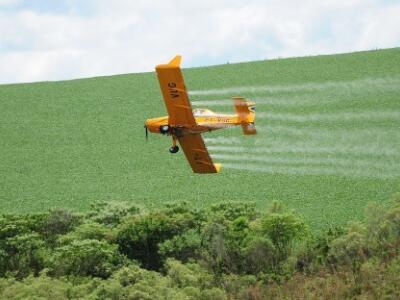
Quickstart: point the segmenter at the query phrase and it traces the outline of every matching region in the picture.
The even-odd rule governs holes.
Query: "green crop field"
[[[110,200],[133,201],[155,206],[163,202],[174,200],[186,200],[200,206],[223,200],[240,200],[257,201],[261,210],[273,200],[279,200],[304,215],[313,228],[317,229],[330,224],[344,224],[350,220],[360,218],[368,201],[386,203],[393,193],[400,191],[400,48],[338,55],[271,60],[183,70],[194,107],[207,107],[215,111],[228,112],[233,111],[230,96],[245,96],[257,102],[256,124],[258,136],[243,136],[240,128],[222,130],[203,135],[215,161],[223,163],[221,174],[205,175],[193,174],[181,151],[173,156],[168,151],[171,141],[165,136],[152,135],[145,141],[143,123],[146,118],[161,116],[166,114],[155,73],[133,74],[67,81],[9,85],[0,85],[0,213],[36,212],[58,207],[86,210],[94,200]]]

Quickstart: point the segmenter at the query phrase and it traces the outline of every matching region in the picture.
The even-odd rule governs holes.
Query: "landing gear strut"
[[[173,145],[169,148],[169,152],[172,153],[177,153],[179,151],[179,147],[176,144],[176,137],[174,136],[172,136]]]

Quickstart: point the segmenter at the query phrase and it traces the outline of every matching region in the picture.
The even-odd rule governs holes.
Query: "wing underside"
[[[170,125],[178,125],[186,127],[196,126],[196,122],[193,114],[191,105],[188,96],[180,66],[181,56],[177,56],[167,64],[160,65],[156,66],[156,70],[158,77],[165,104],[168,112]]]
[[[166,107],[169,115],[168,120],[169,125],[177,128],[190,129],[197,126],[184,82],[183,76],[180,67],[181,56],[177,56],[167,64],[156,66],[156,70],[161,89]],[[214,164],[206,148],[203,140],[200,134],[190,134],[177,135],[178,140],[189,163],[195,173],[218,173],[221,167],[220,164]]]
[[[200,134],[188,134],[177,138],[190,165],[195,173],[218,173],[221,167],[221,164],[214,164],[206,148],[203,140]]]

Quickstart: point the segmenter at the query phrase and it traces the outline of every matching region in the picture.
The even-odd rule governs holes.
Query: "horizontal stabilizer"
[[[255,122],[255,102],[247,101],[245,98],[241,97],[233,97],[235,109],[238,115],[239,121],[241,124],[243,131],[244,135],[253,135],[257,133],[256,130],[254,122]]]

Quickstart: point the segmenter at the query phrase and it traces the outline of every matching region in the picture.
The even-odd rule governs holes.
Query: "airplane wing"
[[[189,128],[197,124],[193,115],[192,109],[184,82],[183,76],[180,68],[181,56],[177,56],[168,63],[156,66],[156,70],[163,96],[168,112],[170,125],[177,125]],[[218,173],[221,167],[221,164],[214,164],[206,148],[203,140],[200,134],[189,134],[177,137],[185,155],[192,168],[195,173]]]
[[[221,164],[214,164],[209,154],[202,138],[200,134],[188,134],[177,138],[183,150],[186,157],[192,168],[195,173],[218,173],[221,168]]]
[[[167,109],[169,117],[169,125],[181,125],[186,127],[190,127],[197,124],[192,112],[192,108],[189,100],[182,73],[180,69],[181,56],[177,56],[168,63],[156,66],[156,70],[163,96]]]

